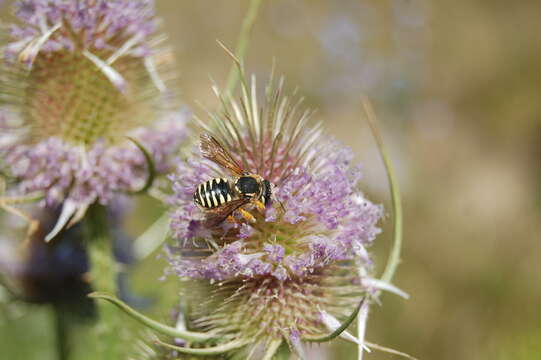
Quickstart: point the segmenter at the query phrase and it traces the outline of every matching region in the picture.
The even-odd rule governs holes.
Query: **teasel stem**
[[[89,251],[91,268],[90,269],[91,281],[95,289],[113,294],[116,293],[116,285],[117,265],[115,262],[112,248],[112,244],[106,210],[102,205],[94,204],[89,208],[85,218],[85,234],[87,241]],[[92,334],[96,347],[98,358],[109,359],[118,359],[123,358],[121,341],[119,341],[122,336],[122,325],[119,318],[119,314],[112,308],[103,304],[98,304],[99,321],[93,325]]]
[[[59,306],[54,306],[52,311],[54,318],[54,325],[55,329],[57,358],[59,360],[68,360],[70,353],[70,334],[69,323],[67,319],[66,320],[66,315]]]
[[[107,219],[106,208],[100,205],[94,204],[88,210],[85,220],[86,224],[85,231],[85,235],[88,240],[88,244],[91,258],[91,276],[94,287],[101,291],[105,291],[111,293],[116,293],[115,279],[116,267],[113,256],[111,240],[109,232],[109,225]]]
[[[241,61],[242,63],[248,47],[251,31],[255,23],[262,0],[251,0],[248,11],[244,19],[235,51],[235,57]],[[237,66],[233,64],[228,75],[226,87],[223,93],[228,96],[234,92],[239,80],[240,72]]]

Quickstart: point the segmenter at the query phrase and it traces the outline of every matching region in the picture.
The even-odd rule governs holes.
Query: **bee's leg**
[[[247,211],[243,209],[238,209],[239,213],[249,222],[256,222],[256,220],[254,216]]]
[[[234,223],[238,223],[238,221],[231,215],[229,215],[226,219],[226,221],[233,224]]]
[[[264,203],[258,200],[256,200],[253,202],[261,213],[265,213],[264,212],[266,208],[264,204],[262,204]]]

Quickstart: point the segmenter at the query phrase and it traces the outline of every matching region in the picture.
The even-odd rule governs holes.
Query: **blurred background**
[[[512,2],[504,1],[343,0],[337,1],[314,0],[292,1],[264,1],[251,38],[246,61],[247,70],[258,75],[260,84],[268,77],[274,58],[277,71],[285,76],[289,89],[299,88],[309,106],[318,109],[315,119],[324,121],[326,130],[354,149],[365,166],[364,189],[369,198],[391,210],[384,169],[361,112],[360,94],[372,98],[385,139],[397,168],[405,207],[405,244],[395,284],[412,295],[409,301],[385,294],[381,306],[374,306],[369,317],[367,340],[403,351],[421,359],[541,359],[541,137],[541,44],[539,18],[541,2],[531,1]],[[217,38],[233,49],[249,2],[244,0],[206,1],[157,0],[157,10],[176,52],[182,100],[191,111],[201,114],[197,101],[212,108],[217,104],[210,88],[211,78],[223,87],[232,61],[216,43]],[[54,359],[53,319],[47,308],[34,305],[0,304],[0,348],[4,359]],[[152,258],[129,274],[135,292],[156,301],[148,312],[165,318],[175,302],[175,279],[159,282],[165,261]],[[127,223],[129,233],[136,235],[155,220],[164,209],[150,199],[143,199]],[[388,216],[374,248],[378,272],[384,267],[391,241],[392,217]],[[330,359],[354,359],[356,348],[337,340],[332,349],[317,347],[321,353],[328,352]],[[366,359],[392,359],[391,355],[373,352]],[[3,20],[11,19],[5,6],[1,10]]]

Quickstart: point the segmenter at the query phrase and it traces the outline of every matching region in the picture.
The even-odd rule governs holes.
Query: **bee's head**
[[[239,177],[235,183],[235,188],[238,193],[243,196],[248,197],[260,197],[263,189],[262,184],[262,180],[255,176],[249,175]]]

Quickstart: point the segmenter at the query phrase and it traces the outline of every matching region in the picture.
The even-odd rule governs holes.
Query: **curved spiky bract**
[[[116,306],[136,320],[144,324],[150,328],[162,334],[183,339],[186,340],[196,342],[204,342],[212,339],[211,335],[180,330],[169,326],[164,325],[156,321],[149,318],[133,309],[122,301],[115,297],[104,293],[94,292],[87,295],[91,298],[99,299],[107,301]]]
[[[322,313],[344,322],[353,313],[362,298],[373,289],[361,281],[371,272],[371,262],[366,249],[380,231],[376,224],[382,215],[382,208],[369,202],[357,188],[360,177],[359,167],[352,165],[353,156],[350,150],[322,134],[318,127],[310,127],[309,111],[302,110],[301,102],[285,97],[283,81],[276,87],[268,85],[265,101],[261,102],[257,99],[255,77],[249,85],[243,80],[242,95],[238,101],[216,92],[222,103],[220,112],[210,114],[214,122],[202,125],[206,131],[211,132],[245,170],[260,175],[272,181],[274,199],[263,213],[248,204],[245,208],[257,219],[251,224],[236,214],[238,224],[223,223],[211,228],[204,226],[204,214],[193,202],[193,193],[199,184],[215,176],[228,177],[227,172],[195,152],[189,160],[179,165],[176,175],[171,177],[175,194],[171,201],[176,207],[171,224],[173,234],[178,242],[167,249],[172,269],[185,283],[183,295],[191,300],[191,320],[194,327],[221,335],[224,341],[249,341],[246,352],[257,352],[261,345],[269,351],[275,344],[286,343],[297,353],[300,342],[294,339],[319,339],[330,334],[322,318]]]
[[[143,148],[152,156],[157,171],[162,173],[170,168],[173,156],[185,135],[184,115],[174,109],[179,105],[172,101],[169,83],[172,58],[170,50],[161,45],[163,38],[157,33],[158,21],[154,15],[153,0],[84,0],[78,1],[56,0],[28,0],[15,2],[14,8],[18,23],[11,25],[8,37],[2,47],[2,62],[0,77],[0,99],[5,120],[0,123],[0,149],[11,174],[20,180],[20,192],[45,191],[48,204],[57,203],[69,199],[81,204],[88,204],[98,201],[106,204],[116,191],[133,192],[146,187],[150,164]],[[135,145],[127,137],[135,139],[140,145]]]

